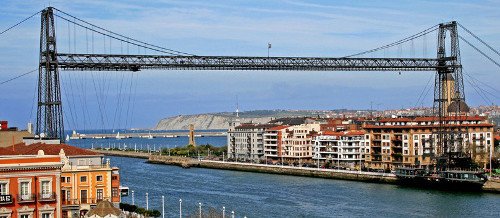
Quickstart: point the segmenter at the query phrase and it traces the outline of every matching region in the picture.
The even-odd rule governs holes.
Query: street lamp
[[[236,217],[235,216],[235,212],[233,211],[230,213],[232,214],[232,218]]]
[[[182,199],[179,199],[179,210],[180,218],[182,218]]]
[[[165,205],[164,200],[164,196],[162,196],[162,218],[165,218],[165,210],[164,205],[165,207],[164,203]]]
[[[225,218],[225,206],[223,206],[223,211],[222,218]]]
[[[135,205],[134,192],[134,190],[132,190],[132,205]]]
[[[203,217],[202,216],[202,204],[200,201],[199,206],[199,218]]]

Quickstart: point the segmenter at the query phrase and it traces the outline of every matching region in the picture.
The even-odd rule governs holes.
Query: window
[[[81,190],[81,196],[80,194],[81,202],[82,203],[86,204],[87,202],[87,190]]]
[[[112,188],[112,197],[118,197],[119,196],[118,192],[118,188]]]
[[[71,182],[71,177],[66,177],[66,182],[69,183]]]
[[[0,182],[0,195],[8,195],[9,193],[9,188],[8,190],[9,184],[8,182]]]
[[[51,214],[49,213],[42,213],[42,214],[41,218],[51,218]]]
[[[42,197],[45,198],[50,198],[51,196],[51,182],[49,181],[42,181],[41,184],[42,188],[41,186],[42,191],[41,189]]]
[[[103,200],[103,189],[97,189],[97,200]]]
[[[20,193],[22,197],[22,199],[29,199],[30,191],[30,182],[21,182],[20,185]]]
[[[65,178],[67,177],[61,177],[61,183],[65,183]]]
[[[87,176],[81,176],[80,178],[80,182],[87,182]]]
[[[27,214],[24,214],[20,215],[20,218],[29,218],[31,217]]]
[[[103,176],[102,175],[98,175],[96,178],[96,181],[103,181]]]

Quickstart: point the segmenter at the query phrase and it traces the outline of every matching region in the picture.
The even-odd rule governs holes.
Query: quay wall
[[[215,161],[204,160],[200,161],[191,159],[192,160],[183,160],[180,164],[177,159],[166,156],[151,156],[148,160],[149,163],[159,164],[178,165],[185,167],[194,167],[215,169],[228,170],[251,172],[297,176],[313,177],[322,178],[337,179],[359,181],[379,183],[396,183],[396,177],[388,174],[383,175],[378,173],[354,172],[344,172],[332,170],[309,168],[302,168],[285,166],[285,167],[273,165],[267,165],[242,163]]]
[[[199,161],[195,159],[191,158],[175,156],[170,156],[150,155],[147,153],[124,151],[92,150],[102,154],[112,156],[132,157],[135,158],[147,159],[147,163],[157,164],[161,164],[178,166],[186,168],[193,167],[241,171],[286,175],[336,179],[357,181],[379,183],[395,184],[397,180],[395,176],[391,174],[374,173],[337,170],[330,170],[310,168],[284,167],[273,165],[261,165],[245,163],[226,162],[205,160]],[[483,187],[483,192],[500,193],[500,179],[489,179]]]

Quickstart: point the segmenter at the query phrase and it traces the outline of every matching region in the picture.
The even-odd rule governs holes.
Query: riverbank
[[[120,151],[94,150],[95,151],[105,155],[115,156],[130,157],[146,159],[148,163],[157,164],[162,164],[179,166],[185,168],[194,167],[215,169],[241,171],[284,175],[299,176],[322,178],[347,180],[377,183],[395,184],[398,181],[394,174],[367,172],[352,171],[328,169],[306,168],[286,166],[254,164],[248,163],[228,162],[204,160],[201,161],[191,158],[175,156],[171,156],[149,155],[148,153]],[[483,192],[500,193],[500,180],[488,180],[483,187]]]

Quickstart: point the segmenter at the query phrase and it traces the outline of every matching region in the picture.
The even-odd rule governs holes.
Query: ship
[[[404,168],[397,168],[395,173],[400,185],[427,188],[449,190],[472,191],[480,191],[487,180],[487,177],[483,171],[479,170],[453,170],[433,171],[422,168],[415,168],[408,167]]]

